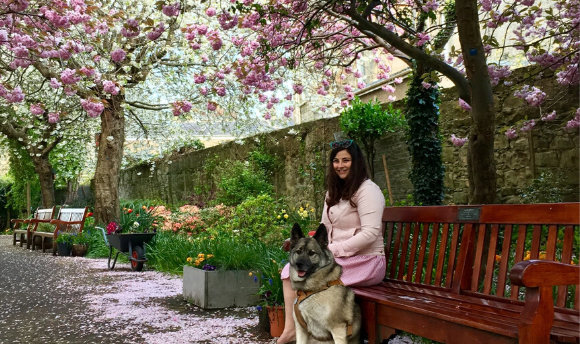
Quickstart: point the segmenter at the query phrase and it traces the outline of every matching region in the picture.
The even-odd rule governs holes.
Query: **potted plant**
[[[72,248],[71,250],[72,256],[77,256],[81,257],[85,255],[88,249],[88,245],[90,241],[90,236],[84,231],[74,235]]]
[[[57,246],[57,251],[59,256],[70,256],[71,254],[71,249],[73,244],[74,238],[74,236],[70,233],[64,232],[60,232],[60,230],[57,234],[56,242]]]
[[[236,240],[235,236],[225,233],[213,235],[202,235],[192,242],[190,253],[186,259],[186,263],[183,268],[183,296],[196,305],[203,308],[223,308],[235,306],[245,306],[256,305],[259,301],[257,294],[259,286],[248,277],[250,269],[263,251],[261,243],[257,242],[253,244],[243,244]]]
[[[272,337],[278,337],[283,333],[285,317],[284,300],[282,282],[280,275],[282,269],[286,262],[287,254],[278,247],[272,247],[268,249],[266,257],[259,263],[259,269],[255,274],[254,278],[255,282],[260,282],[260,286],[258,294],[262,301],[261,306],[258,307],[258,311],[266,311],[268,319],[269,331]]]

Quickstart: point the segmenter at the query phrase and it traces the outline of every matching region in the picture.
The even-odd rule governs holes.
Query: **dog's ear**
[[[300,224],[295,223],[293,226],[291,234],[291,239],[290,246],[291,250],[297,243],[299,239],[304,238],[304,235],[300,226],[298,225]]]
[[[326,249],[328,245],[328,237],[327,230],[324,224],[321,223],[313,237],[319,244],[322,248]]]

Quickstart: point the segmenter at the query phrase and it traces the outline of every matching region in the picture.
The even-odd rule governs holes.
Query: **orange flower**
[[[132,209],[128,209],[127,212],[129,214],[133,212],[133,210]]]
[[[501,259],[501,255],[497,255],[496,253],[495,258],[496,263],[500,263]]]

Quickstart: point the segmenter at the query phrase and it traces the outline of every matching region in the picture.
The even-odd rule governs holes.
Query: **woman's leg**
[[[296,298],[296,292],[292,289],[291,284],[289,279],[283,279],[283,292],[284,296],[285,316],[285,324],[283,332],[277,341],[277,344],[283,344],[295,340],[295,325],[293,317],[293,305]]]

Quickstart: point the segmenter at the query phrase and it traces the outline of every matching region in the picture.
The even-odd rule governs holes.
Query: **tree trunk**
[[[94,179],[95,201],[95,207],[94,211],[96,223],[105,225],[111,221],[119,221],[120,213],[119,187],[121,162],[123,157],[124,129],[125,124],[123,110],[121,106],[124,101],[124,95],[120,94],[105,100],[106,104],[105,109],[101,115],[101,132],[98,150],[97,161]]]
[[[485,204],[494,202],[496,195],[496,179],[494,153],[495,112],[494,108],[493,97],[479,25],[479,21],[476,0],[456,0],[456,10],[457,24],[467,77],[470,84],[470,93],[471,99],[465,99],[471,106],[472,123],[469,137],[468,160],[468,172],[470,197],[469,204]]]
[[[43,208],[48,208],[54,206],[55,202],[54,185],[54,180],[53,176],[52,167],[50,163],[48,158],[48,154],[44,154],[39,157],[35,156],[31,157],[34,167],[35,171],[39,178],[41,193],[41,199]]]

